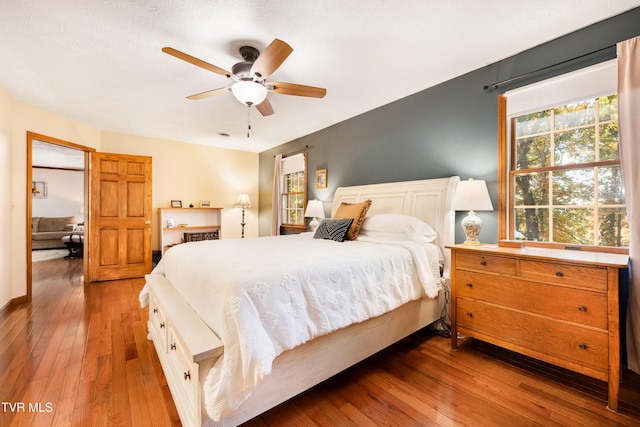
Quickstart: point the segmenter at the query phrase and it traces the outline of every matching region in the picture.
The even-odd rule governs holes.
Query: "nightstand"
[[[573,371],[608,382],[608,408],[617,410],[621,367],[620,348],[618,281],[620,269],[628,266],[628,255],[594,252],[525,247],[511,248],[494,245],[470,246],[462,244],[447,247],[451,250],[451,308],[452,348],[457,349],[458,333],[479,339]]]

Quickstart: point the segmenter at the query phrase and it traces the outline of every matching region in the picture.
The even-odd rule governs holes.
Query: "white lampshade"
[[[238,207],[245,209],[247,208],[251,208],[251,203],[248,194],[240,194],[237,201],[235,206]]]
[[[473,180],[472,178],[466,181],[460,181],[457,186],[453,200],[453,209],[459,211],[493,211],[493,207],[491,201],[486,184],[485,180]]]
[[[263,102],[267,95],[267,90],[265,86],[251,81],[238,81],[232,85],[231,89],[234,96],[241,103],[249,105],[258,105]]]
[[[457,186],[454,196],[453,203],[453,209],[460,211],[469,211],[469,213],[462,221],[461,225],[465,233],[466,239],[464,243],[468,245],[480,245],[478,238],[482,227],[482,222],[480,218],[476,216],[475,211],[494,211],[485,181],[470,179],[466,181],[460,181]]]
[[[310,229],[315,232],[320,223],[317,218],[325,218],[324,209],[322,202],[318,200],[312,200],[308,202],[307,207],[305,211],[305,217],[313,217],[309,224]]]
[[[322,202],[318,200],[312,200],[308,202],[307,207],[305,211],[305,217],[323,218],[325,217],[324,208]]]

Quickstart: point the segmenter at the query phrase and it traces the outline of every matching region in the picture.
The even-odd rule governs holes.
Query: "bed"
[[[337,188],[332,203],[332,218],[343,203],[352,204],[371,200],[367,218],[372,227],[365,226],[357,240],[341,243],[313,238],[314,234],[190,243],[172,248],[146,280],[140,299],[143,306],[149,305],[149,338],[153,341],[183,425],[188,426],[235,426],[253,418],[420,329],[440,320],[447,309],[449,255],[443,247],[454,243],[454,212],[450,206],[459,177],[444,178]],[[416,218],[434,228],[435,241],[397,241],[375,231],[373,225],[379,218]],[[276,260],[286,255],[293,268],[285,271]],[[215,293],[208,290],[210,281],[221,282]],[[210,255],[223,247],[227,258]],[[302,267],[306,258],[312,261],[310,267]],[[376,301],[369,301],[368,293],[377,295]],[[364,291],[356,286],[358,282],[365,282]]]

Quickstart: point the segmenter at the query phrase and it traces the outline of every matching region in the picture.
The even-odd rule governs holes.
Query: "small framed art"
[[[171,207],[174,208],[182,208],[182,204],[181,200],[171,200]]]
[[[316,189],[326,189],[327,187],[327,169],[320,169],[316,170]]]
[[[47,198],[47,182],[45,181],[32,181],[32,197],[35,198]]]
[[[203,200],[201,201],[200,202],[200,207],[203,208],[207,208],[211,207],[211,205],[210,201],[207,201]]]

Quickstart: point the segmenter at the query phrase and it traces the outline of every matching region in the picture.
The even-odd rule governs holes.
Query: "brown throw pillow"
[[[350,203],[342,202],[334,214],[333,219],[350,218],[354,220],[347,234],[346,239],[349,240],[356,240],[360,229],[365,219],[368,210],[371,205],[371,200],[367,200],[359,203]]]

